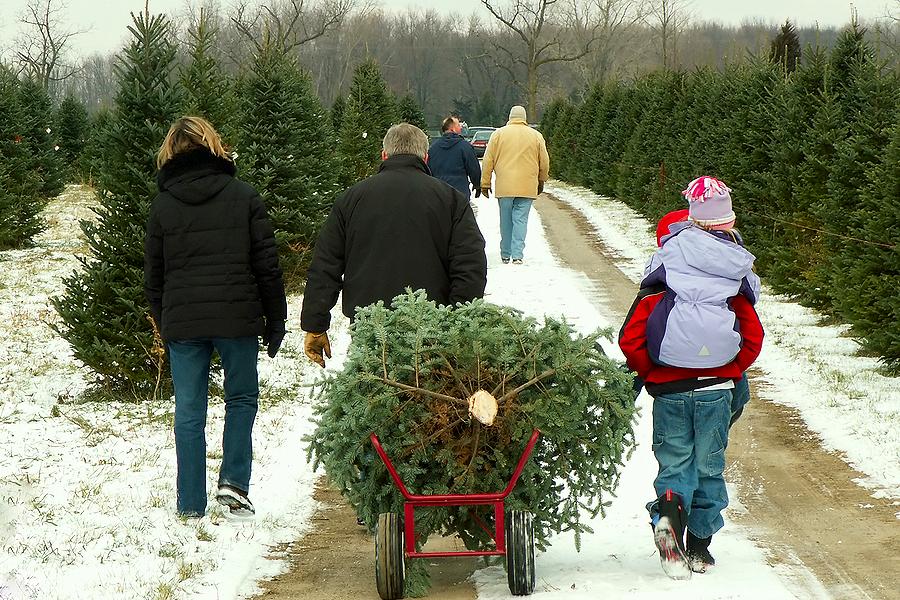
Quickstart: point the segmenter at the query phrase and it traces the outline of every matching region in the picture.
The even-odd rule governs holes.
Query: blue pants
[[[500,253],[502,258],[523,259],[523,254],[529,213],[533,202],[533,198],[519,197],[504,197],[498,199],[500,215],[500,230],[501,234]]]
[[[201,516],[205,513],[207,502],[206,479],[206,448],[205,429],[207,413],[210,362],[214,348],[219,353],[224,371],[225,417],[223,440],[223,455],[219,476],[219,485],[230,485],[246,493],[249,489],[252,455],[251,433],[257,411],[259,393],[257,367],[258,341],[256,337],[236,338],[205,338],[171,341],[168,345],[173,382],[175,390],[175,420],[174,425],[177,465],[177,510],[181,515]]]
[[[691,392],[664,394],[655,398],[653,405],[653,451],[659,465],[659,471],[654,483],[657,498],[670,489],[679,495],[688,514],[687,527],[698,538],[710,537],[725,524],[720,512],[729,504],[724,478],[725,458],[731,414],[732,390],[696,390]],[[654,510],[651,503],[651,515]]]
[[[733,396],[731,408],[732,417],[731,415],[730,425],[732,425],[740,418],[745,406],[750,401],[750,391],[748,379],[745,372],[739,381],[735,385],[733,392]]]

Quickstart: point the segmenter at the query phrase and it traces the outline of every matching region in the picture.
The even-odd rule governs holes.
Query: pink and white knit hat
[[[729,228],[733,226],[737,216],[733,211],[730,193],[731,189],[722,181],[713,177],[701,176],[690,182],[687,187],[682,193],[689,202],[689,219],[704,227]]]

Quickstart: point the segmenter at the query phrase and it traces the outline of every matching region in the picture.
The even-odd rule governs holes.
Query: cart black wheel
[[[516,596],[532,595],[535,587],[534,537],[532,516],[531,512],[514,510],[508,513],[506,519],[506,560],[509,588],[512,594]]]
[[[396,513],[380,513],[378,519],[375,534],[375,563],[376,585],[379,596],[384,600],[398,600],[404,598],[405,562],[403,528],[401,520]]]

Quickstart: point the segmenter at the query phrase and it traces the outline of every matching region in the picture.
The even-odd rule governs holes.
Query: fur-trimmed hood
[[[177,155],[164,164],[157,174],[157,184],[160,192],[167,192],[179,200],[191,204],[200,204],[222,191],[227,185],[233,181],[236,170],[234,163],[214,155],[207,148],[198,148]]]

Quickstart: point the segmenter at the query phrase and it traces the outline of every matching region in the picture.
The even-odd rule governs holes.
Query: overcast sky
[[[842,0],[693,0],[690,5],[696,19],[738,24],[743,20],[759,18],[780,23],[789,18],[800,24],[841,25],[849,21],[851,1]],[[66,13],[73,27],[91,29],[89,33],[73,38],[73,50],[82,55],[98,52],[108,52],[120,48],[127,37],[127,27],[130,22],[129,12],[143,10],[145,0],[54,0],[54,4],[62,1],[67,7]],[[392,10],[404,10],[408,8],[432,7],[446,13],[455,12],[464,16],[475,13],[488,19],[489,15],[478,0],[381,0],[382,7]],[[7,57],[17,30],[17,20],[27,0],[0,0],[0,48]],[[855,0],[851,4],[858,9],[861,20],[870,20],[887,14],[887,5],[896,6],[896,0]],[[187,0],[150,0],[151,12],[179,11],[185,7]],[[226,6],[231,3],[226,0],[221,3]],[[506,0],[496,0],[502,5]]]

